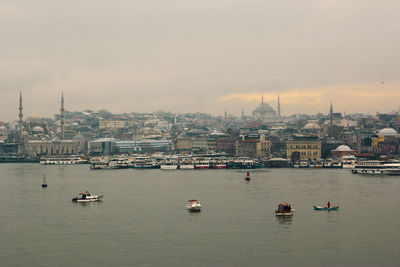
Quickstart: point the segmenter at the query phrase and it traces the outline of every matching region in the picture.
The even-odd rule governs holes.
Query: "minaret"
[[[280,104],[280,96],[278,93],[278,117],[282,116],[281,115]]]
[[[225,118],[224,116],[225,121],[227,121],[228,113],[227,115],[227,110],[225,108],[225,115],[224,113]]]
[[[262,93],[261,106],[262,106],[264,102],[263,101],[263,93]]]
[[[61,128],[61,140],[64,140],[64,98],[63,93],[62,91],[61,104],[61,110],[60,108],[61,114],[61,120],[60,124]]]
[[[22,93],[20,90],[19,107],[19,123],[18,121],[19,127],[19,132],[18,145],[19,143],[18,150],[18,154],[22,154],[23,146],[23,115],[22,98]]]
[[[333,123],[333,109],[332,102],[331,100],[330,111],[330,126],[332,129]]]
[[[242,109],[242,116],[241,117],[243,121],[244,118],[244,109]]]

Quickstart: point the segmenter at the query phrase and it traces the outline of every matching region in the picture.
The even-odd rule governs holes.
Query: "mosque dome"
[[[320,130],[321,128],[317,123],[313,122],[310,122],[306,124],[303,128],[303,130]]]
[[[33,114],[29,116],[26,118],[26,121],[31,122],[38,122],[42,121],[42,118],[37,116]]]
[[[262,99],[261,103],[252,113],[252,115],[254,119],[263,121],[276,118],[277,117],[276,112],[268,103],[264,103],[263,98]]]
[[[352,150],[349,146],[345,145],[341,145],[339,146],[334,150],[342,152],[347,151],[352,151]]]
[[[40,126],[36,126],[32,128],[32,132],[39,133],[44,133],[44,129]]]
[[[378,133],[378,136],[396,136],[399,134],[392,128],[383,128],[385,129],[381,129]]]

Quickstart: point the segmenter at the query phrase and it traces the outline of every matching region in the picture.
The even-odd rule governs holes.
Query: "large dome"
[[[39,126],[36,126],[32,128],[32,132],[41,133],[45,132],[44,131],[44,129],[43,128]]]
[[[381,129],[378,133],[379,136],[396,136],[399,134],[392,128],[383,128],[385,129]]]
[[[349,146],[345,145],[341,145],[339,146],[334,150],[343,152],[346,151],[352,151],[352,150]]]
[[[318,130],[322,128],[317,124],[318,123],[313,122],[310,122],[306,124],[303,128],[303,130]]]

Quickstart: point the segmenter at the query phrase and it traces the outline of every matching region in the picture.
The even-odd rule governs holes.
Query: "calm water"
[[[400,177],[380,177],[353,175],[347,170],[303,169],[265,169],[251,171],[252,181],[247,184],[244,180],[245,172],[236,170],[165,171],[157,170],[108,170],[90,171],[88,165],[72,166],[42,166],[38,164],[0,164],[0,266],[295,266],[400,266]],[[87,189],[94,194],[104,194],[104,202],[83,204],[71,202],[72,197]],[[291,219],[275,218],[274,210],[281,201],[291,202],[295,207],[295,214]],[[199,213],[190,213],[185,209],[186,201],[192,198],[200,199],[204,210]],[[340,211],[314,211],[311,205],[324,205],[329,199],[333,205],[340,205]],[[42,173],[47,175],[48,189],[41,189]]]

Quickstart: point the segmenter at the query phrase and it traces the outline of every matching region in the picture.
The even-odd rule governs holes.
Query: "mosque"
[[[262,94],[261,100],[261,104],[252,112],[252,116],[254,120],[266,122],[273,122],[277,120],[280,116],[280,98],[278,94],[278,114],[268,103],[264,103],[263,99],[263,95]]]
[[[61,106],[60,110],[61,114],[60,119],[60,132],[57,134],[49,130],[47,123],[40,119],[32,116],[27,118],[27,119],[24,123],[23,119],[22,93],[20,93],[19,105],[18,136],[18,155],[41,156],[52,156],[81,153],[85,151],[86,142],[81,136],[77,136],[72,140],[68,140],[64,139],[65,128],[64,105],[64,95],[61,96]],[[28,134],[27,130],[29,131],[31,135]]]

